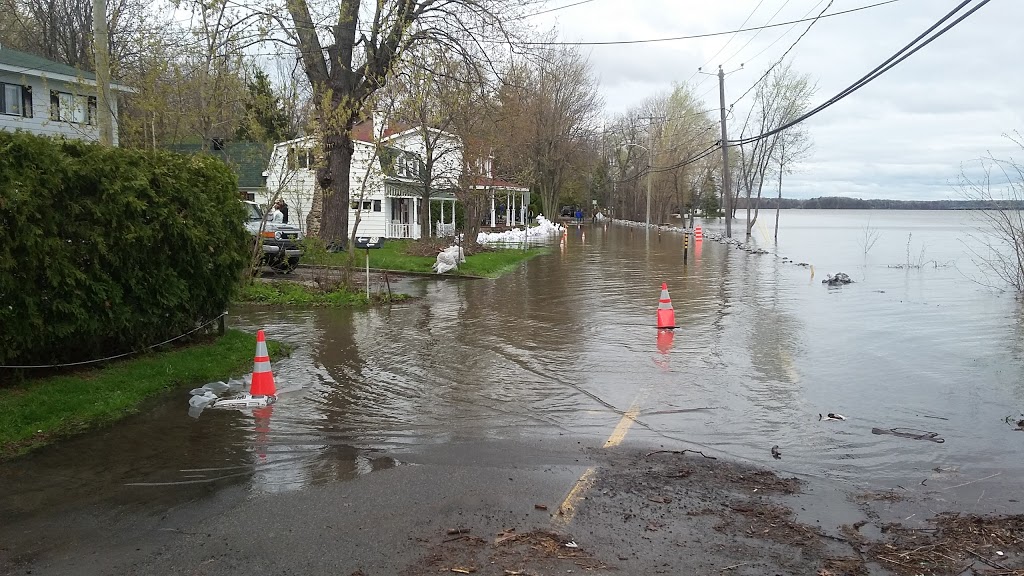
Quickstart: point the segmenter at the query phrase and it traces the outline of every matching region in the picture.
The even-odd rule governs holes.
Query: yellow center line
[[[639,413],[639,407],[638,403],[640,399],[639,397],[622,417],[603,447],[608,448],[618,446],[624,439]]]
[[[557,528],[563,528],[570,523],[586,493],[595,481],[596,467],[592,466],[586,469],[570,490],[559,507],[557,513],[552,520],[552,525]],[[630,407],[624,414],[603,446],[604,449],[620,445],[640,412],[640,404],[647,394],[645,389],[634,401]]]
[[[596,468],[592,466],[587,468],[571,489],[559,507],[557,513],[552,520],[552,525],[558,528],[563,528],[569,524],[576,512],[579,502],[583,499],[584,495],[593,484]]]

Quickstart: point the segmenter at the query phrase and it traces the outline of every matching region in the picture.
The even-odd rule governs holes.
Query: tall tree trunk
[[[780,157],[779,183],[778,188],[778,194],[775,218],[774,239],[777,243],[779,223],[779,217],[781,205],[782,195],[783,163],[783,161]]]
[[[347,245],[350,191],[350,173],[352,156],[354,152],[354,146],[349,134],[350,126],[343,131],[329,135],[324,138],[326,153],[326,166],[317,170],[317,179],[323,192],[321,221],[317,227],[319,236],[331,251],[343,251]]]

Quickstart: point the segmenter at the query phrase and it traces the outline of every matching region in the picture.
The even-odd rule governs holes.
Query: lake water
[[[969,252],[981,233],[970,212],[783,211],[778,246],[771,239],[769,213],[750,241],[772,253],[759,256],[707,239],[683,262],[681,236],[614,225],[572,226],[550,252],[497,281],[408,279],[398,286],[417,297],[408,303],[368,311],[233,309],[232,324],[245,328],[265,327],[269,336],[295,344],[294,355],[273,365],[281,394],[275,407],[259,414],[207,410],[197,419],[188,418],[185,394],[172,396],[118,426],[71,440],[0,468],[0,515],[23,518],[58,504],[104,496],[144,506],[213,492],[228,483],[269,491],[296,490],[312,484],[338,481],[399,464],[407,454],[438,444],[497,441],[540,442],[550,438],[572,439],[599,448],[628,410],[638,414],[624,444],[648,448],[693,448],[863,490],[918,486],[923,479],[946,499],[999,509],[1020,490],[1024,469],[1024,436],[1004,420],[1024,413],[1021,307],[1015,299],[972,281],[980,273]],[[674,334],[656,333],[655,316],[661,282],[668,282],[679,328]],[[945,443],[873,434],[872,429],[908,428],[937,433]],[[856,283],[836,289],[820,284],[826,273],[847,272]],[[843,423],[817,420],[828,411],[847,416]],[[863,238],[877,230],[878,241],[866,252]],[[776,444],[784,455],[776,462],[768,452]]]

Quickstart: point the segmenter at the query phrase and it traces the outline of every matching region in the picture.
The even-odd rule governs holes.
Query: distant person
[[[582,223],[583,215],[582,210],[578,209],[577,209],[575,214],[576,220],[578,224]]]
[[[268,221],[277,224],[284,224],[284,216],[281,210],[281,200],[276,200],[273,205],[272,209],[268,217]]]
[[[289,210],[287,205],[284,199],[279,199],[280,206],[279,209],[283,216],[283,223],[287,224],[289,221]]]

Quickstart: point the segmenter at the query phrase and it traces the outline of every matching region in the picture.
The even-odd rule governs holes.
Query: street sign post
[[[355,247],[367,250],[366,251],[366,292],[368,301],[370,297],[370,279],[369,256],[369,249],[381,249],[384,243],[384,237],[374,236],[376,237],[355,237]]]

